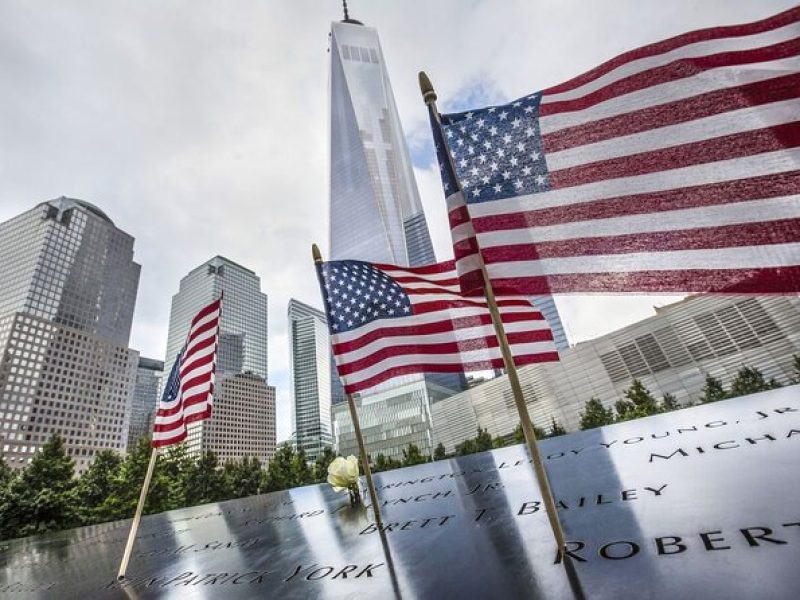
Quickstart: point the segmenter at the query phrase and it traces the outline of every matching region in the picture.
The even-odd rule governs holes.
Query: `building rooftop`
[[[88,211],[106,221],[113,226],[114,223],[106,213],[96,206],[86,201],[78,199],[61,196],[61,197],[51,200],[46,203],[57,208],[60,212],[76,206],[83,208]]]

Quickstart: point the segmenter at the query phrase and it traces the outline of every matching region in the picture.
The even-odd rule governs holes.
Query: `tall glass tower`
[[[292,298],[288,306],[291,382],[293,405],[293,422],[297,447],[304,450],[308,460],[315,460],[325,447],[332,447],[331,422],[331,394],[329,374],[332,366],[330,341],[325,313]]]
[[[330,111],[330,259],[352,259],[411,266],[430,264],[436,260],[377,31],[345,16],[345,21],[332,23],[331,40]],[[407,375],[386,383],[359,399],[361,425],[371,453],[398,457],[409,443],[417,444],[424,452],[430,452],[430,403],[466,387],[463,374]],[[334,437],[340,453],[357,453],[348,410],[334,400]]]
[[[139,354],[128,348],[128,344],[141,267],[133,259],[133,237],[115,226],[111,219],[98,207],[81,200],[63,197],[38,205],[0,225],[0,263],[3,269],[0,290],[0,451],[13,469],[23,468],[53,433],[63,436],[67,453],[74,458],[78,472],[83,471],[98,452],[104,449],[126,451],[130,412]]]
[[[263,461],[271,457],[275,447],[275,427],[274,388],[267,386],[267,295],[260,291],[260,278],[252,271],[222,256],[216,256],[191,271],[181,280],[178,292],[173,296],[170,316],[164,373],[170,372],[176,356],[185,342],[192,317],[202,308],[224,293],[221,319],[213,415],[210,420],[193,423],[188,426],[187,449],[192,455],[206,449],[215,451],[221,459],[256,456]],[[222,427],[221,419],[231,419],[227,427]]]

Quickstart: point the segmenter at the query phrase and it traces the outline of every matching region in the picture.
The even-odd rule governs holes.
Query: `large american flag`
[[[217,353],[222,297],[205,307],[192,319],[185,346],[177,356],[172,368],[156,413],[152,442],[152,447],[161,447],[179,443],[187,438],[187,423],[209,418],[212,412],[215,368]]]
[[[361,392],[394,377],[415,373],[495,369],[504,367],[486,300],[461,296],[454,261],[420,267],[403,267],[352,260],[321,262],[318,267],[331,335],[332,348],[340,377],[347,393]],[[498,298],[498,305],[516,365],[559,360],[552,334],[542,314],[525,298]]]
[[[504,105],[441,116],[441,130],[432,118],[462,290],[466,293],[481,287],[478,248],[497,294],[543,294],[563,292],[661,292],[796,293],[800,289],[800,6],[756,23],[695,31],[623,54],[576,78]],[[463,194],[457,191],[446,150],[450,151]]]

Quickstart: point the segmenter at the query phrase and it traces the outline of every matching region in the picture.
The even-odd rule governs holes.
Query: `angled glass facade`
[[[133,237],[116,227],[105,213],[89,202],[63,197],[42,204],[0,225],[0,263],[3,269],[0,290],[0,450],[12,468],[22,468],[54,432],[64,437],[67,453],[74,458],[78,472],[83,471],[99,451],[110,448],[124,453],[127,445],[130,413],[138,355],[128,344],[141,267],[133,259]]]
[[[170,317],[166,351],[165,372],[169,373],[176,356],[184,344],[192,317],[202,308],[224,293],[220,330],[216,379],[215,408],[218,402],[226,404],[225,414],[236,415],[240,413],[236,402],[252,405],[260,403],[266,406],[272,401],[273,409],[267,412],[272,420],[258,421],[256,415],[261,412],[253,412],[253,423],[262,430],[262,439],[273,439],[269,448],[274,449],[275,426],[274,389],[267,386],[267,295],[260,291],[260,278],[252,271],[224,257],[216,256],[191,271],[181,280],[178,292],[173,296]],[[193,423],[188,427],[187,449],[192,455],[208,448],[229,457],[258,456],[264,458],[265,447],[253,437],[241,437],[239,449],[231,449],[230,440],[219,433],[219,423],[211,426],[210,420]],[[258,386],[247,380],[248,385],[223,385],[225,379],[242,373],[259,377],[262,383]]]
[[[158,392],[163,374],[164,362],[158,360],[142,357],[139,358],[130,415],[128,439],[128,448],[129,452],[135,446],[139,438],[151,434],[155,410],[158,403]]]
[[[292,298],[288,306],[289,341],[290,345],[290,375],[293,403],[293,423],[296,447],[303,450],[309,460],[315,460],[325,447],[332,447],[331,422],[331,392],[330,388],[331,352],[327,324],[324,313]]]

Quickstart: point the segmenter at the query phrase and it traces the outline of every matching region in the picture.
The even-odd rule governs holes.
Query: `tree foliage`
[[[551,421],[551,425],[550,432],[548,437],[555,437],[560,436],[566,434],[566,430],[556,421],[554,416]]]
[[[703,403],[710,403],[725,399],[729,397],[728,393],[720,380],[710,375],[706,375],[705,382],[703,389],[703,396],[699,399]]]
[[[599,399],[593,397],[585,403],[584,410],[580,415],[580,429],[585,430],[608,425],[614,422],[614,411],[609,408],[605,408]]]
[[[414,444],[409,444],[407,448],[402,451],[403,455],[402,466],[410,466],[424,463],[429,461],[429,457],[422,454],[419,448]]]
[[[735,397],[760,392],[781,387],[781,384],[774,379],[767,381],[762,373],[759,369],[754,367],[744,366],[739,370],[731,383],[731,387],[729,397]]]
[[[446,458],[446,450],[444,445],[440,442],[434,450],[433,460],[441,460]]]
[[[387,457],[380,452],[376,457],[373,471],[378,472],[390,470],[398,468],[402,466],[401,462],[390,457]]]
[[[329,447],[325,447],[321,453],[318,456],[314,464],[314,468],[313,469],[315,481],[322,482],[326,480],[330,463],[336,458],[337,454]]]

